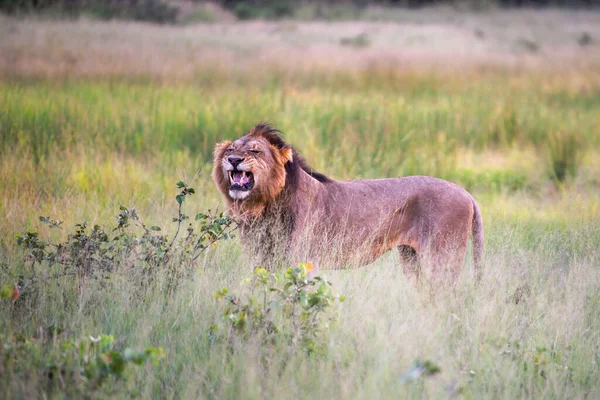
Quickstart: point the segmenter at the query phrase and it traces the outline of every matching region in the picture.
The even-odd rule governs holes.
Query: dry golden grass
[[[399,11],[377,16],[376,9],[370,18],[384,19],[384,22],[360,21],[329,23],[292,21],[201,24],[183,27],[168,27],[126,22],[99,22],[83,19],[72,22],[45,20],[15,20],[0,16],[0,74],[7,75],[49,77],[97,77],[101,76],[148,77],[170,80],[210,79],[213,72],[220,76],[250,71],[260,76],[264,65],[283,71],[310,74],[317,70],[361,70],[386,67],[396,70],[461,70],[465,68],[499,66],[520,69],[567,69],[596,67],[600,59],[600,13],[589,11],[494,11],[486,13],[459,12],[443,8],[437,8],[422,12]],[[593,38],[589,44],[581,44],[580,37],[585,34]],[[361,34],[365,41],[355,41]]]

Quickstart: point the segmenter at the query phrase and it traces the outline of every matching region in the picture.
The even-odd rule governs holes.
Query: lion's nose
[[[228,161],[235,169],[244,159],[244,158],[233,156],[229,157],[228,156]]]

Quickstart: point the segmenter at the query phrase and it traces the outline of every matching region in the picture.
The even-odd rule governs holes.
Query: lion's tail
[[[480,279],[482,270],[482,260],[484,245],[484,233],[483,222],[480,210],[478,205],[476,201],[472,199],[474,210],[473,221],[472,225],[473,245],[474,265],[477,278]]]

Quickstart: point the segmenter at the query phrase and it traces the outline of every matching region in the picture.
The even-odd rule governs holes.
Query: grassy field
[[[584,50],[576,40],[581,31],[594,33],[598,14],[555,13],[527,13],[512,21],[507,15],[471,15],[447,26],[423,13],[419,34],[426,38],[407,54],[390,39],[403,26],[368,22],[335,24],[284,22],[161,28],[142,24],[40,21],[3,19],[1,28],[13,36],[0,42],[0,286],[16,284],[34,274],[38,282],[22,291],[17,301],[0,301],[0,356],[9,361],[10,350],[25,340],[28,355],[0,365],[1,394],[6,398],[58,397],[261,398],[597,398],[600,394],[600,80],[597,43]],[[184,204],[189,215],[220,205],[220,198],[210,178],[211,154],[216,141],[239,136],[261,119],[274,123],[317,170],[337,179],[389,177],[418,174],[433,175],[459,183],[470,190],[481,205],[485,223],[486,251],[482,283],[476,287],[469,260],[455,289],[441,288],[435,298],[406,280],[392,251],[369,267],[350,271],[324,271],[336,293],[347,298],[336,310],[339,319],[323,334],[324,350],[313,355],[283,342],[268,346],[251,337],[232,347],[211,339],[212,326],[223,322],[223,308],[213,295],[224,286],[237,293],[253,270],[237,239],[217,243],[191,266],[174,257],[156,270],[152,282],[141,279],[140,263],[126,257],[103,279],[75,276],[47,280],[61,267],[42,263],[32,268],[30,251],[18,246],[14,235],[38,231],[41,238],[58,244],[83,221],[104,226],[112,238],[120,205],[135,208],[147,226],[156,225],[171,239],[177,227],[176,181],[182,180],[197,190]],[[124,379],[111,378],[100,388],[79,380],[49,378],[49,365],[73,364],[64,358],[64,344],[102,334],[114,335],[116,349],[161,347],[166,355],[156,366],[128,367]],[[438,61],[451,56],[435,50],[445,29],[462,32],[489,25],[492,44],[461,53],[441,68]],[[563,18],[571,28],[555,32],[563,50],[551,53],[545,32]],[[527,25],[543,50],[532,52],[514,45]],[[417,359],[439,366],[439,373],[406,378]],[[371,37],[364,50],[340,40],[368,30]],[[63,221],[62,229],[51,229],[39,221],[40,215]],[[142,229],[132,225],[126,231],[141,236]],[[214,40],[214,30],[225,32],[222,41]],[[514,30],[497,27],[509,21],[514,22]]]

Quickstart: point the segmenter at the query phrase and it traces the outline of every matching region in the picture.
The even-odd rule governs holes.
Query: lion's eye
[[[257,155],[261,153],[261,151],[254,149],[248,151],[251,153]]]
[[[233,151],[233,149],[232,148],[228,148],[226,151],[226,153],[229,153]]]

